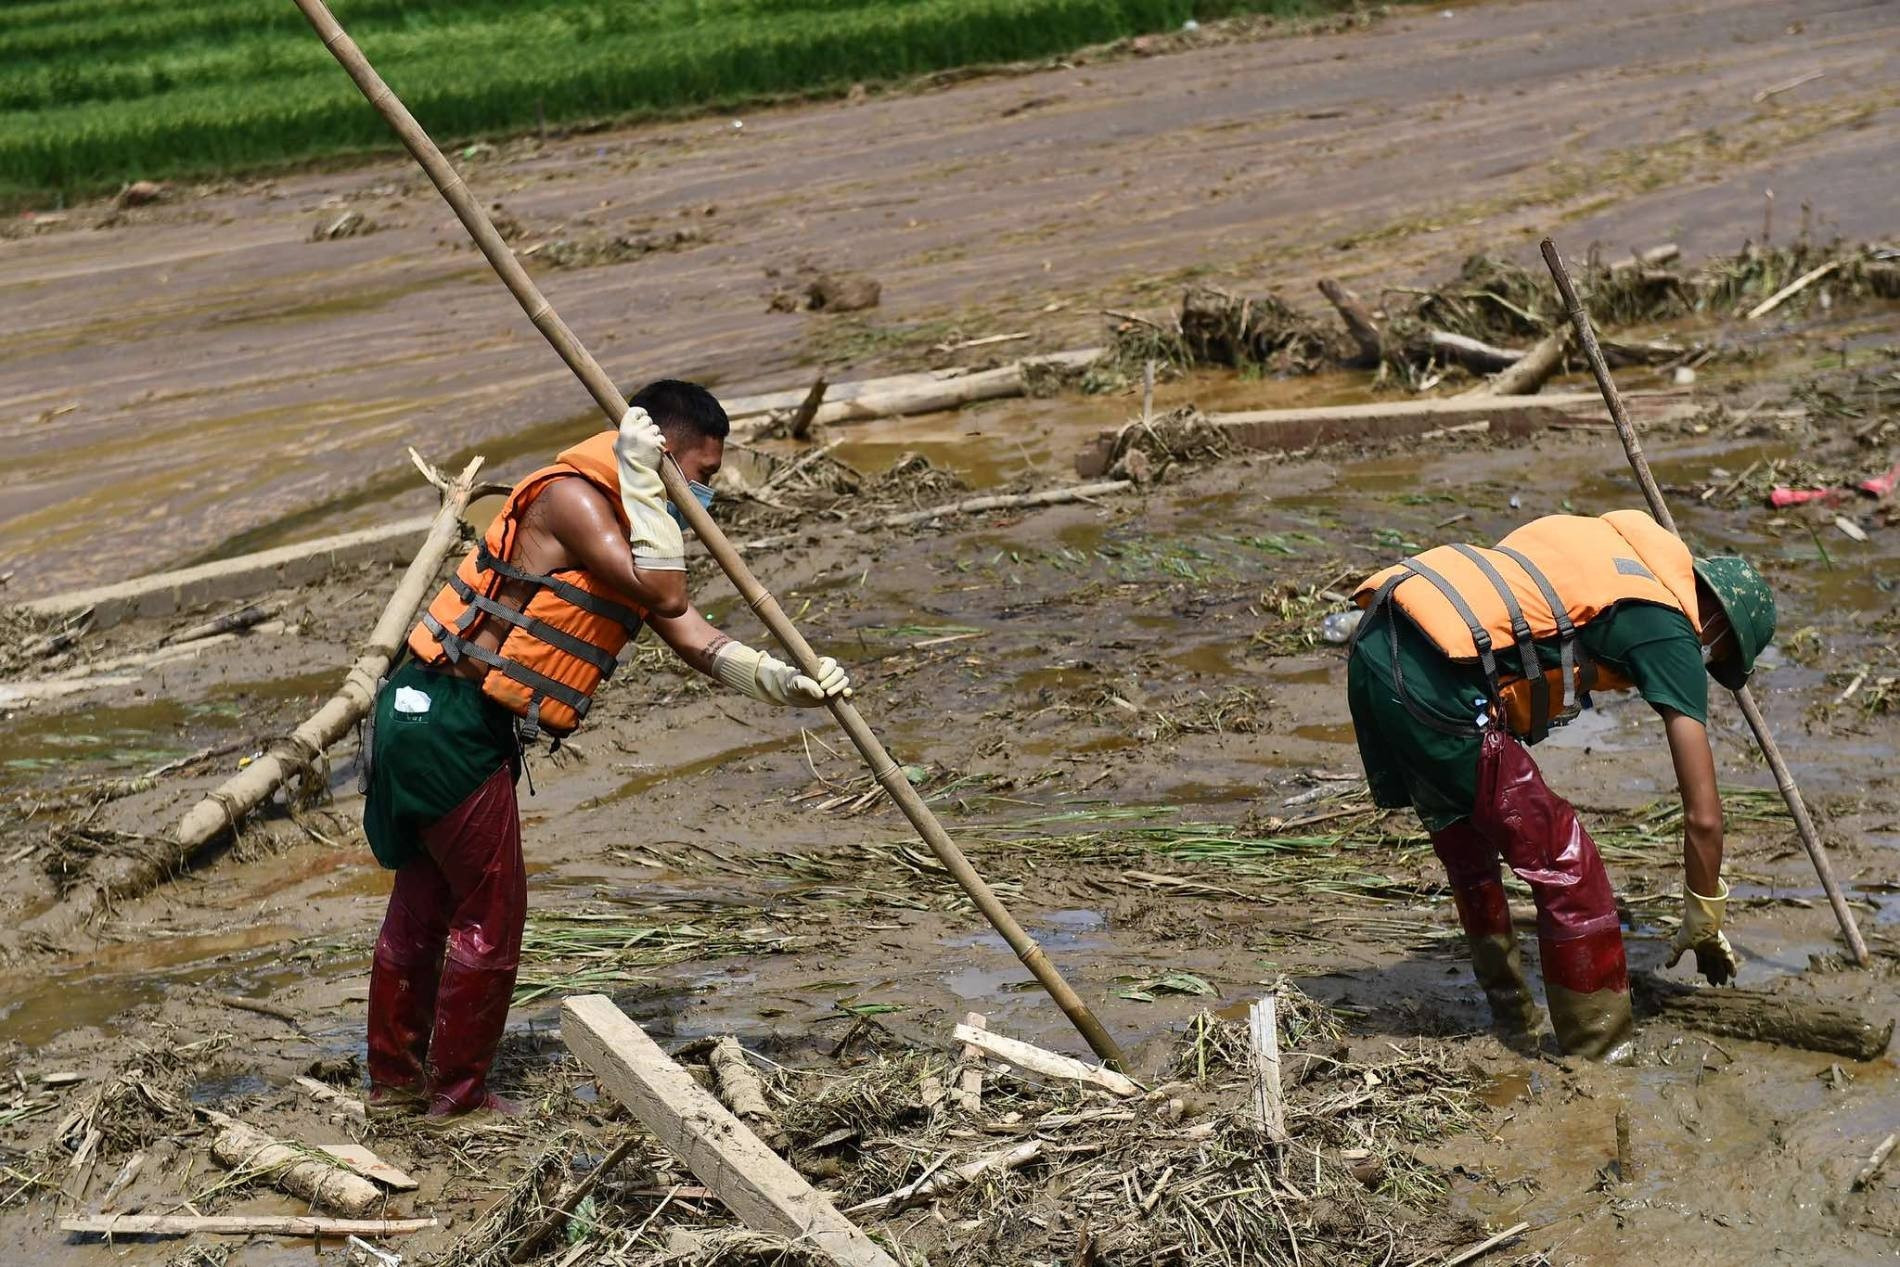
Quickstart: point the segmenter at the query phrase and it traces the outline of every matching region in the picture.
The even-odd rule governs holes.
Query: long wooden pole
[[[420,164],[533,323],[596,400],[610,424],[616,426],[628,407],[618,388],[551,306],[496,230],[460,176],[320,0],[294,0],[331,53]],[[1099,1057],[1118,1066],[1124,1061],[1119,1047],[1034,941],[1011,915],[952,840],[854,706],[845,699],[833,699],[828,706],[875,777],[951,875],[1063,1011]],[[660,472],[669,496],[737,589],[803,672],[816,676],[818,656],[692,494],[678,466],[669,458]]]
[[[1651,471],[1640,440],[1608,368],[1591,323],[1558,250],[1550,238],[1544,238],[1540,249],[1551,273],[1654,519],[1672,533],[1681,535]],[[1833,871],[1830,859],[1792,774],[1784,760],[1747,683],[1733,693],[1782,794],[1856,962],[1864,967],[1869,961],[1868,950]]]

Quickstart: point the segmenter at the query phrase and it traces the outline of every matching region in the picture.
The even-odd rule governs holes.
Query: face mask
[[[713,489],[697,481],[691,481],[689,487],[695,499],[703,509],[709,509],[715,497]],[[687,527],[686,519],[679,509],[669,500],[666,508],[668,513],[683,530]]]

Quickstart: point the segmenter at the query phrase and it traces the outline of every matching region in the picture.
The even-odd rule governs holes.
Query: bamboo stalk
[[[382,79],[321,0],[295,0],[327,48],[421,166],[529,318],[598,403],[610,426],[616,426],[628,407],[616,386],[539,290],[446,157]],[[1002,936],[1101,1058],[1118,1066],[1123,1061],[1119,1047],[1034,941],[1011,915],[957,847],[849,699],[835,698],[827,705],[880,784],[984,916]],[[668,459],[660,472],[668,495],[737,589],[803,672],[817,677],[818,657],[769,592],[754,578],[744,561],[692,493],[676,462]]]
[[[1591,323],[1553,240],[1544,238],[1540,249],[1554,280],[1654,519],[1673,534],[1681,535],[1651,471],[1638,436],[1610,373]],[[1733,693],[1794,820],[1804,846],[1814,866],[1857,965],[1869,964],[1869,952],[1833,871],[1831,861],[1810,816],[1803,797],[1746,683]]]

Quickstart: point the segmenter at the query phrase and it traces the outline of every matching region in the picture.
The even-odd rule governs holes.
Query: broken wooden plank
[[[562,1039],[607,1091],[623,1104],[751,1229],[794,1238],[846,1267],[897,1267],[892,1258],[852,1223],[666,1054],[603,994],[568,998],[562,1006]]]
[[[1698,988],[1681,985],[1648,973],[1633,973],[1630,980],[1637,999],[1647,1013],[1687,1028],[1718,1035],[1758,1041],[1866,1060],[1875,1059],[1887,1049],[1895,1027],[1894,1019],[1877,1020],[1850,1008],[1733,988]]]
[[[383,1193],[377,1186],[339,1162],[324,1160],[308,1149],[282,1142],[226,1114],[202,1110],[203,1115],[219,1129],[211,1148],[216,1161],[234,1171],[254,1173],[277,1187],[320,1208],[328,1208],[350,1218],[360,1218],[383,1200]]]
[[[1046,1076],[1090,1084],[1118,1096],[1129,1097],[1140,1093],[1141,1087],[1125,1075],[1018,1040],[1009,1038],[967,1025],[958,1025],[953,1032],[954,1039],[1006,1064]]]
[[[1249,1031],[1252,1056],[1252,1085],[1254,1110],[1258,1127],[1271,1142],[1281,1143],[1286,1141],[1280,1055],[1277,1027],[1277,998],[1270,994],[1253,1002],[1249,1010]]]
[[[967,1043],[961,1050],[960,1058],[962,1063],[959,1073],[956,1093],[959,1106],[965,1111],[972,1114],[980,1113],[983,1083],[982,1051]],[[981,1013],[973,1011],[966,1013],[963,1024],[975,1030],[987,1030],[987,1018]]]
[[[420,1186],[419,1182],[363,1145],[354,1143],[317,1145],[318,1150],[336,1159],[358,1174],[394,1191],[413,1191]]]
[[[62,1231],[83,1235],[117,1236],[254,1235],[340,1239],[350,1235],[366,1237],[408,1235],[438,1226],[436,1218],[388,1219],[350,1219],[307,1216],[221,1215],[212,1216],[120,1214],[65,1218],[59,1223]]]

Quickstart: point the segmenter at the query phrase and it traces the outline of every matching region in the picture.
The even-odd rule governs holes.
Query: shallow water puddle
[[[188,937],[131,942],[103,946],[85,960],[37,973],[27,987],[0,995],[0,1018],[9,1039],[30,1047],[42,1045],[64,1031],[92,1026],[111,1032],[111,1020],[132,1007],[157,1001],[166,991],[180,985],[199,984],[221,976],[239,976],[247,969],[281,965],[281,957],[267,950],[297,937],[300,931],[290,925],[271,923]],[[299,980],[304,974],[301,970],[278,970],[276,977]],[[252,990],[265,983],[261,978],[247,984]]]

